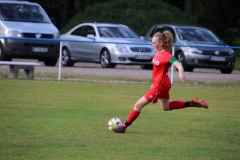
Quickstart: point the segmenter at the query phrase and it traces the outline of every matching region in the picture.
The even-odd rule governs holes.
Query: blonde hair
[[[172,32],[165,30],[167,31],[162,32],[164,33],[156,32],[153,36],[153,37],[157,37],[158,39],[158,41],[162,41],[163,43],[163,48],[167,50],[170,50],[172,47],[173,41],[173,37],[171,33]]]

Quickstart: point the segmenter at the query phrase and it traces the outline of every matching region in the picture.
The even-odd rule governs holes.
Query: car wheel
[[[184,71],[188,72],[192,72],[194,69],[194,67],[189,67],[191,66],[186,65],[184,54],[181,52],[180,51],[177,55],[177,57],[176,57],[178,61],[182,64]]]
[[[231,74],[233,70],[233,68],[228,69],[230,68],[226,69],[220,69],[221,73],[224,74]]]
[[[142,69],[148,70],[152,70],[153,69],[153,65],[140,65]]]
[[[55,66],[57,63],[57,58],[51,58],[47,59],[44,59],[43,61],[46,67],[47,66]]]
[[[68,48],[64,47],[62,50],[62,54],[61,63],[63,66],[73,66],[74,64],[74,62],[72,62],[70,54],[70,50],[69,52]]]
[[[0,60],[5,61],[10,61],[13,59],[10,57],[5,55],[4,50],[4,48],[2,44],[0,42]]]
[[[112,63],[111,62],[111,57],[109,51],[106,49],[105,49],[101,52],[100,59],[100,60],[102,68],[113,68],[117,65]]]

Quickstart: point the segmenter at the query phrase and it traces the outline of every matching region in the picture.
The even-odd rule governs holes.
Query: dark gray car
[[[220,69],[221,73],[226,74],[231,74],[234,68],[235,64],[235,58],[234,51],[230,47],[225,44],[211,31],[205,28],[196,26],[177,25],[165,24],[156,24],[151,27],[146,34],[145,37],[146,40],[151,41],[154,33],[158,32],[162,32],[168,29],[172,34],[174,38],[174,44],[176,45],[174,49],[174,54],[177,59],[182,63],[184,70],[192,72],[196,68],[213,68]],[[185,45],[189,47],[181,46]]]

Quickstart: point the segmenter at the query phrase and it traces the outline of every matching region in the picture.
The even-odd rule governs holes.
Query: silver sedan
[[[69,31],[65,34],[61,35],[62,43],[62,57],[61,62],[63,66],[73,66],[77,62],[86,62],[101,63],[102,68],[114,68],[117,64],[136,65],[140,65],[144,69],[151,69],[152,65],[151,61],[156,52],[152,46],[151,42],[146,41],[142,38],[138,36],[135,32],[125,25],[118,24],[98,23],[84,23],[76,26]]]

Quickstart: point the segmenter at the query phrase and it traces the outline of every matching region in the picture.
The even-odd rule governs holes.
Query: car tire
[[[3,61],[10,61],[13,59],[10,57],[5,55],[4,50],[4,48],[1,42],[0,45],[0,60]]]
[[[187,65],[186,64],[185,57],[183,53],[184,52],[180,52],[176,54],[176,57],[178,61],[182,64],[184,71],[189,72],[193,72],[194,68],[195,67],[191,67]]]
[[[233,70],[233,68],[224,69],[226,68],[222,69],[220,69],[221,73],[224,74],[231,74]]]
[[[74,64],[74,62],[72,62],[70,52],[68,48],[64,47],[62,50],[62,54],[61,63],[63,66],[73,66]]]
[[[45,66],[56,66],[57,62],[57,58],[50,58],[48,59],[44,59],[43,61]]]
[[[102,68],[113,68],[117,65],[113,63],[111,63],[111,57],[110,53],[107,49],[103,49],[100,55],[100,61]]]
[[[153,65],[140,65],[142,69],[148,70],[152,70],[153,69]]]

